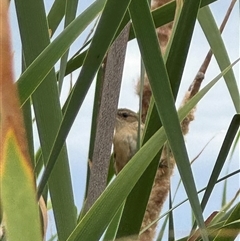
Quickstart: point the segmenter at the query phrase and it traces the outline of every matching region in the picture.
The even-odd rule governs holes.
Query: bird
[[[123,109],[118,109],[116,117],[116,122],[114,131],[113,144],[113,149],[114,165],[115,173],[118,174],[137,151],[138,128],[139,120],[139,115],[133,111],[130,110],[125,108],[121,108]],[[141,124],[141,133],[142,131],[144,126],[145,125]]]

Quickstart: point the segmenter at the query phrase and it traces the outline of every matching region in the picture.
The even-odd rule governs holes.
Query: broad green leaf
[[[160,26],[167,23],[173,19],[175,8],[175,2],[172,2],[162,7],[157,10],[154,10],[153,13],[154,19],[156,19],[156,23],[155,21],[156,26]],[[87,52],[87,50],[85,50],[85,51],[77,55],[73,55],[75,56],[69,60],[67,66],[66,71],[66,75],[72,72],[78,68],[82,66],[83,62]],[[128,13],[123,20],[120,26],[119,25],[118,33],[120,33],[129,20],[130,19]],[[135,38],[134,32],[132,27],[131,27],[129,36],[129,40],[131,40]]]
[[[188,110],[193,108],[204,96],[217,82],[222,76],[226,74],[229,69],[233,67],[235,64],[239,62],[239,59],[236,61],[231,65],[227,68],[220,74],[209,83],[193,97],[190,101],[186,103],[184,107],[183,107],[178,111],[180,119],[181,121],[183,116],[187,116],[188,112],[187,112]],[[169,214],[169,211],[176,209],[179,206],[185,202],[188,201],[188,198],[182,202],[177,205],[166,213],[161,215],[154,223],[156,222],[163,217]],[[227,176],[222,179],[219,179],[215,184],[219,182],[224,180],[229,177],[229,176]],[[202,192],[207,189],[205,188],[204,188],[199,191],[198,192],[198,193]],[[239,172],[233,172],[230,176],[232,175],[235,175]],[[145,228],[145,229],[140,232],[142,232],[148,228]],[[150,224],[149,227],[151,226]]]
[[[54,66],[54,65],[59,59],[66,51],[72,43],[83,31],[88,25],[99,13],[102,9],[104,5],[106,0],[97,0],[87,9],[74,20],[52,43],[48,45],[45,49],[26,70],[20,77],[17,82],[20,97],[20,101],[21,105],[31,96]]]
[[[140,5],[138,1],[132,1],[130,8],[130,13],[140,49],[147,73],[158,112],[162,123],[165,129],[170,146],[176,161],[177,166],[185,187],[186,192],[189,198],[191,206],[198,224],[201,230],[201,234],[204,240],[208,240],[205,228],[204,222],[193,176],[190,166],[187,153],[175,107],[174,100],[171,89],[169,80],[163,59],[159,53],[160,52],[158,42],[152,21],[148,7],[143,8],[144,4],[146,5],[143,0]],[[196,15],[199,7],[200,1],[185,1],[183,8],[191,9],[193,17],[195,13],[195,18],[192,18],[191,22],[195,22]],[[147,35],[146,39],[146,28],[141,27],[148,22]],[[159,75],[162,78],[159,80]],[[146,16],[143,18],[140,16]]]
[[[125,221],[122,221],[122,226],[131,229],[131,224],[138,230],[141,224],[141,220],[144,213],[137,210],[143,210],[147,203],[148,199],[144,201],[141,196],[148,197],[150,192],[151,184],[150,180],[154,178],[158,164],[158,160],[156,158],[156,162],[152,162],[138,182],[129,196],[125,206],[130,205],[129,209],[134,211],[130,212],[126,211],[122,214],[127,216],[126,217],[122,216]],[[189,44],[185,44],[190,42],[194,25],[190,19],[196,18],[196,12],[194,17],[194,14],[187,8],[185,8],[182,14],[184,17],[182,17],[180,23],[176,26],[177,22],[176,22],[174,26],[172,35],[174,39],[169,41],[168,47],[164,56],[164,60],[168,60],[169,48],[171,54],[169,59],[174,58],[178,59],[178,55],[182,56],[182,61],[186,60]],[[144,144],[148,139],[161,125],[157,111],[153,101],[151,102],[148,113],[152,113],[147,116],[146,126],[143,141]],[[179,84],[183,69],[179,63],[177,66],[173,62],[174,70],[171,75],[173,79],[170,79],[171,84],[174,94],[174,98],[176,98],[179,86]],[[156,14],[159,10],[164,9],[174,3],[174,1],[154,11],[153,12],[153,17],[158,16],[157,20],[154,19],[155,23],[162,22],[160,17]],[[134,218],[134,223],[130,221],[131,213],[137,213]],[[185,31],[185,35],[182,37],[182,26],[185,26],[188,31]],[[177,10],[178,11],[177,15],[180,15],[181,9]],[[138,201],[140,198],[143,200],[140,204]],[[171,69],[171,65],[169,63],[168,67]],[[162,12],[161,16],[164,16],[164,12]],[[175,21],[179,21],[177,16]],[[145,26],[145,30],[149,27]],[[175,51],[177,54],[173,54]],[[137,224],[136,220],[139,220]],[[190,12],[193,14],[188,14]],[[184,16],[189,16],[187,18]],[[184,48],[182,47],[184,44]]]
[[[42,239],[39,212],[36,197],[35,181],[32,168],[26,159],[26,157],[20,148],[20,144],[15,135],[14,131],[10,128],[7,132],[3,140],[3,152],[1,156],[3,159],[0,160],[0,167],[1,173],[0,177],[1,189],[1,200],[4,211],[5,221],[8,230],[6,230],[9,241],[15,241],[32,240],[41,241]]]
[[[149,195],[149,191],[146,187],[147,183],[153,178],[158,164],[158,159],[154,165],[153,161],[146,171],[140,179],[129,196],[125,208],[127,205],[131,205],[129,209],[133,211],[131,212],[125,209],[124,216],[126,213],[125,221],[122,221],[123,230],[127,228],[131,230],[131,225],[137,228],[141,225],[141,221],[142,213],[138,210],[143,210],[143,207],[146,206],[145,201],[141,198]],[[190,30],[195,26],[188,26],[191,22],[186,16],[192,17],[191,15],[189,16],[189,9],[185,8],[185,12],[183,14],[184,17],[181,20],[180,27],[177,27],[177,34],[174,34],[174,45],[172,49],[171,47],[171,58],[176,58],[175,54],[172,54],[176,52],[178,56],[182,56],[182,60],[185,61],[189,44],[186,45],[190,40],[192,33]],[[145,128],[146,134],[144,137],[144,143],[152,134],[156,129],[160,126],[159,119],[155,106],[150,105],[150,110],[148,111],[152,114],[147,125],[147,128]],[[170,79],[175,98],[177,94],[179,82],[181,80],[177,79],[181,76],[183,69],[181,65],[173,63],[174,71],[168,71],[172,73],[172,79]],[[153,11],[153,16],[156,26],[161,25],[165,16],[165,11],[160,11],[176,3],[172,2],[168,4]],[[131,213],[138,213],[134,217],[135,222],[131,222]],[[188,31],[184,31],[184,38],[182,35],[182,26],[185,26]],[[166,12],[168,17],[173,15],[172,8],[170,11]],[[202,7],[207,1],[202,1],[201,6]],[[140,203],[138,202],[139,198],[143,201]],[[138,225],[136,220],[140,219]],[[144,28],[145,29],[149,28],[146,25]],[[181,46],[185,45],[185,49]],[[165,58],[167,57],[165,53]],[[179,59],[178,57],[175,59]],[[177,36],[180,35],[181,37]]]
[[[152,179],[152,184],[148,179],[145,183],[141,180],[143,180],[142,174],[138,182],[134,187],[130,194],[127,198],[124,208],[122,216],[117,235],[117,238],[122,238],[127,236],[138,235],[142,222],[143,217],[149,197],[150,194],[153,181],[153,177],[151,177]],[[153,174],[154,177],[156,173],[156,168],[158,165],[160,157],[161,151],[162,150],[159,150],[154,157],[152,161],[148,167],[147,168],[146,172],[154,173]],[[140,184],[142,184],[140,190]],[[140,203],[139,200],[140,200],[142,201]],[[146,174],[144,177],[146,178]],[[136,201],[137,198],[138,201]],[[141,199],[138,198],[140,197]]]
[[[56,134],[62,118],[62,114],[54,70],[52,69],[46,77],[41,85],[32,96],[32,100],[37,124],[43,159],[46,165],[47,157]],[[48,184],[49,189],[53,206],[53,210],[59,239],[62,240],[66,239],[76,225],[76,214],[74,205],[73,194],[70,172],[66,147],[64,147],[58,159],[58,163],[55,170],[52,174]],[[25,62],[28,67],[44,48],[50,43],[44,6],[42,1],[33,2],[28,0],[24,1],[15,0],[16,8],[22,43]]]
[[[226,67],[230,65],[230,60],[220,33],[213,16],[209,7],[207,6],[206,6],[199,11],[198,18],[200,24],[203,30],[208,41],[212,51],[216,59],[221,70],[225,69]],[[237,83],[234,75],[233,70],[230,70],[224,77],[225,80],[234,105],[236,110],[236,112],[240,113],[240,102],[239,91]]]
[[[142,168],[145,169],[151,158],[153,158],[159,148],[165,141],[165,139],[162,139],[164,134],[161,128],[151,139],[151,141],[144,145],[140,150],[126,166],[100,197],[97,201],[89,211],[83,218],[77,227],[68,240],[81,240],[83,237],[89,240],[97,240],[106,227],[123,200],[133,185],[131,179],[136,179],[140,176],[143,171]],[[197,103],[220,78],[223,75],[219,75],[218,77],[208,84],[205,88],[190,101],[180,111],[180,119],[183,119],[190,109],[194,107]],[[158,135],[159,140],[155,139]],[[138,162],[134,165],[134,162]],[[140,171],[141,169],[141,173],[137,173]],[[92,230],[94,230],[94,234]]]
[[[157,153],[166,140],[166,137],[163,128],[162,128],[156,132],[144,146],[136,154],[128,163],[119,174],[116,178],[107,188],[102,194],[92,207],[86,214],[79,223],[76,228],[68,239],[68,241],[87,240],[98,240],[101,235],[111,220],[126,197],[134,186],[139,178]],[[199,101],[214,85],[222,76],[222,74],[220,74],[212,81],[207,85],[195,96],[179,111],[179,119],[182,120],[187,114]],[[232,66],[231,66],[222,73],[225,74]]]
[[[70,236],[67,241],[80,240],[98,240],[101,236],[104,231],[124,200],[135,184],[138,179],[154,157],[158,151],[159,147],[163,145],[166,139],[165,134],[163,128],[162,128],[152,137],[150,142],[143,146],[129,162],[119,174],[116,178],[106,189],[92,207],[81,220],[74,231]]]
[[[144,171],[155,156],[158,152],[161,147],[166,141],[166,137],[163,128],[161,128],[154,134],[146,144],[141,147],[141,148],[136,154],[128,163],[119,174],[116,178],[107,188],[82,219],[68,239],[67,241],[88,240],[98,240],[121,205]],[[188,113],[214,85],[232,66],[229,66],[224,72],[219,75],[212,81],[207,85],[183,107],[179,111],[179,116],[180,122]]]
[[[56,162],[56,160],[62,148],[64,141],[66,138],[82,103],[95,75],[113,40],[117,30],[125,14],[130,1],[131,0],[125,0],[120,2],[116,0],[107,1],[101,17],[90,47],[80,74],[67,102],[66,107],[61,125],[50,155],[48,159],[48,164],[44,173],[41,181],[39,187],[38,193],[41,194],[47,182],[49,176]],[[118,9],[117,13],[112,11],[113,7],[114,8]]]
[[[181,80],[189,49],[195,25],[196,18],[198,10],[197,6],[202,2],[198,1],[193,2],[189,1],[184,1],[184,3],[176,26],[174,26],[175,30],[174,36],[172,38],[171,48],[167,52],[168,55],[166,61],[166,66],[172,90],[173,95],[176,100],[177,96]]]
[[[161,26],[173,20],[175,9],[176,4],[175,1],[172,1],[157,9],[153,10],[152,14],[156,28],[157,27]],[[85,57],[87,52],[87,50],[85,50],[85,51],[81,53],[76,55],[68,61],[67,67],[66,70],[66,75],[70,74],[72,72],[82,66]],[[216,0],[203,0],[201,3],[201,7],[203,7],[213,2],[218,1]],[[129,40],[131,40],[135,37],[133,29],[131,27],[130,33]],[[126,22],[120,26],[119,33],[123,28],[127,22]]]
[[[4,238],[13,241],[34,240],[38,241],[42,240],[42,232],[40,220],[40,216],[36,196],[36,188],[34,174],[30,158],[26,136],[25,127],[23,121],[23,116],[19,106],[17,91],[14,81],[12,65],[12,55],[10,33],[8,17],[8,0],[1,1],[0,14],[1,31],[0,42],[0,207],[0,213],[1,225],[0,230],[2,239],[2,231],[6,233]]]
[[[156,172],[159,162],[161,151],[159,152],[139,180],[127,198],[119,228],[118,232],[117,237],[123,237],[125,236],[139,233],[146,207],[149,197]],[[158,114],[152,100],[148,112],[154,113],[152,117],[157,117],[155,118],[151,118],[151,124],[148,119],[146,122],[149,123],[145,125],[143,137],[143,143],[145,143],[161,126]],[[162,11],[161,14],[162,18],[158,19],[158,21],[162,22],[162,19],[167,18],[172,16],[172,10],[174,13],[175,2],[171,2],[159,8],[159,10],[164,10],[171,6],[170,11],[165,11],[169,14],[163,14],[166,12]],[[145,67],[141,69],[141,83],[143,86],[143,80],[145,76]],[[139,115],[141,116],[141,104],[142,102],[140,97]],[[158,15],[154,14],[158,11],[157,10],[152,11],[153,17]],[[148,29],[147,23],[143,28]],[[141,61],[142,66],[145,64]],[[137,201],[141,198],[141,202]],[[142,72],[144,68],[144,73]],[[134,33],[131,35],[134,36]]]

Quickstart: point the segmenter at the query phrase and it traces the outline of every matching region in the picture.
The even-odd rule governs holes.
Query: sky
[[[215,137],[192,166],[195,178],[197,189],[203,188],[207,183],[229,124],[235,112],[228,90],[222,78],[198,105],[195,120],[190,127],[190,132],[186,138],[186,143],[190,160],[195,157],[212,137]],[[87,96],[70,132],[67,140],[67,144],[76,205],[80,209],[82,205],[86,175],[88,148],[91,124],[91,116],[94,92],[94,82]],[[127,53],[119,102],[119,107],[127,108],[138,111],[138,98],[135,93],[135,88],[140,70],[140,55],[136,41],[130,41],[127,48]],[[177,107],[195,76],[209,49],[208,43],[198,23],[196,23],[195,29],[187,60],[186,66],[184,71],[177,101]],[[239,57],[239,1],[238,1],[222,35],[231,61],[232,62]],[[20,74],[21,64],[21,47],[13,2],[11,3],[10,12],[13,43],[14,61],[14,67],[16,80]],[[182,206],[173,213],[178,217],[185,217],[184,223],[181,219],[176,219],[175,224],[177,231],[176,239],[188,234],[191,224],[191,215],[188,203]],[[222,191],[222,185],[218,184],[214,190],[211,200],[204,213],[205,218],[209,216],[212,212],[220,208]],[[210,6],[217,23],[219,27],[231,0],[219,0]],[[214,58],[213,58],[206,74],[203,86],[208,83],[220,73],[218,66]],[[227,195],[229,200],[234,196],[239,187],[239,176],[229,179],[228,184]],[[87,29],[80,39],[78,39],[70,50],[70,56],[81,46],[90,29]],[[229,170],[232,171],[239,168],[239,152],[236,152],[233,157],[229,166]],[[181,187],[176,197],[175,205],[185,198],[185,190]],[[172,178],[172,185],[174,191],[179,179],[179,175],[176,169]],[[80,12],[88,6],[92,1],[80,1],[78,12]],[[237,80],[239,81],[239,64],[233,68]],[[67,80],[64,86],[65,90],[62,97],[63,101],[69,88]],[[51,7],[52,1],[46,1],[46,12]],[[55,230],[53,223],[52,221],[50,224],[49,234]],[[75,71],[72,79],[76,78],[79,71]],[[221,175],[225,175],[226,167]],[[36,146],[38,145],[38,141],[36,137]],[[167,210],[167,202],[164,209]]]

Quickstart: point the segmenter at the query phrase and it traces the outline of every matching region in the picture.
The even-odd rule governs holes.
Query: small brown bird
[[[128,109],[119,109],[117,113],[115,128],[113,140],[114,150],[114,166],[116,174],[118,174],[127,163],[133,156],[136,152],[137,147],[138,127],[138,115],[134,112]],[[143,129],[143,125],[141,125],[141,130]]]

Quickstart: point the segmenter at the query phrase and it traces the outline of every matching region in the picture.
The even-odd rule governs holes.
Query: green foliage
[[[40,146],[31,156],[38,182],[38,197],[43,195],[46,201],[51,200],[58,240],[65,241],[85,240],[98,241],[104,234],[104,241],[130,236],[138,235],[156,170],[162,146],[168,141],[174,154],[182,182],[187,195],[185,202],[189,202],[200,232],[193,229],[204,240],[234,240],[240,229],[240,203],[235,201],[211,220],[207,225],[203,211],[218,180],[239,127],[239,93],[236,79],[232,68],[238,61],[231,64],[225,46],[210,9],[207,5],[213,2],[212,0],[198,1],[185,0],[182,8],[178,8],[173,35],[165,56],[161,55],[153,25],[160,26],[173,20],[176,6],[175,0],[151,13],[146,0],[96,0],[84,11],[80,13],[76,10],[81,1],[71,1],[55,0],[47,16],[43,0],[35,2],[15,0],[16,9],[23,52],[23,64],[25,70],[16,82],[22,108],[32,112],[36,119],[37,129],[34,133],[34,139],[40,138]],[[142,144],[138,151],[116,178],[112,179],[112,166],[110,167],[108,185],[105,190],[89,210],[85,213],[84,204],[76,214],[76,201],[73,197],[78,194],[73,191],[69,164],[70,160],[66,144],[66,140],[85,98],[96,75],[98,75],[93,116],[96,121],[100,100],[100,91],[102,71],[101,67],[112,43],[130,19],[132,23],[129,40],[136,38],[153,92],[154,99],[151,104]],[[224,76],[236,113],[233,117],[220,151],[207,187],[199,191],[191,167],[179,124],[209,91],[214,91],[215,85]],[[177,111],[175,105],[182,79],[183,71],[186,66],[196,20],[198,20],[211,47],[220,69],[209,83],[181,109]],[[92,26],[93,21],[100,16],[99,21],[91,39],[73,56],[69,57],[69,51],[78,37],[83,38],[85,29]],[[74,85],[67,96],[64,105],[60,104],[60,92],[66,92],[63,85],[67,79],[66,75],[72,74],[76,70],[80,70],[80,74],[74,80]],[[159,218],[170,215],[169,233],[172,228],[176,236],[177,229],[173,219],[183,219],[170,212],[181,206],[170,201],[170,209]],[[21,180],[14,180],[14,192],[21,190],[23,195],[28,195],[27,186],[22,187]],[[18,235],[10,239],[12,241],[25,240],[18,231],[19,225],[13,222],[13,226],[9,227],[9,232],[15,229]],[[27,114],[26,118],[28,138],[31,139],[31,122],[34,127],[31,115]],[[93,123],[89,159],[93,152],[95,127]],[[11,143],[13,152],[7,157],[18,160],[15,143]],[[28,140],[30,149],[34,152],[33,140]],[[199,192],[205,190],[204,197],[200,199]],[[163,237],[164,229],[159,232],[159,240]],[[60,21],[64,18],[64,29],[61,29]],[[24,176],[24,170],[18,168],[17,172]],[[26,205],[19,200],[19,209]],[[29,224],[29,229],[34,232],[36,228]],[[46,237],[50,240],[55,240],[55,235]],[[4,192],[3,201],[7,202],[8,198]],[[86,185],[88,186],[90,172],[89,170]],[[39,240],[39,238],[32,237],[27,240]],[[167,217],[163,226],[167,229]],[[12,207],[10,201],[6,207]],[[180,240],[187,240],[190,235]],[[237,170],[233,175],[239,175]]]
[[[40,216],[35,197],[35,189],[31,166],[27,163],[26,156],[24,156],[20,149],[21,144],[19,144],[14,132],[13,129],[9,129],[4,142],[3,156],[2,157],[4,161],[1,164],[1,203],[4,208],[3,212],[6,216],[7,232],[8,230],[7,236],[9,241],[20,240],[33,240],[40,241],[41,239]]]

